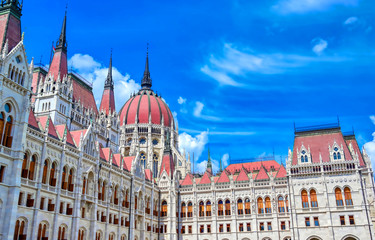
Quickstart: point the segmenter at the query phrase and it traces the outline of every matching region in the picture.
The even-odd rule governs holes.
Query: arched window
[[[353,205],[353,203],[351,193],[351,189],[350,191],[349,187],[345,187],[344,192],[345,198],[345,202],[347,206],[349,206]]]
[[[95,240],[102,240],[102,237],[101,232],[97,231],[96,234]]]
[[[245,201],[245,214],[251,214],[250,203],[250,199],[246,198]]]
[[[231,215],[231,211],[230,200],[227,199],[225,202],[225,215]]]
[[[83,183],[82,194],[86,194],[86,189],[87,181],[86,177],[83,177]]]
[[[342,192],[340,188],[336,188],[335,191],[336,205],[339,206],[343,206]]]
[[[341,159],[341,155],[339,151],[337,154],[337,159]]]
[[[46,236],[47,237],[48,237],[47,234],[47,224],[42,222],[42,223],[39,224],[38,231],[37,240],[44,240]]]
[[[58,236],[58,240],[64,240],[66,239],[65,235],[66,237],[66,226],[62,225],[59,227]]]
[[[121,240],[126,240],[126,235],[122,235],[121,238]]]
[[[113,198],[113,203],[116,205],[118,205],[118,196],[117,192],[118,190],[118,186],[116,186],[114,191]]]
[[[243,203],[242,199],[238,199],[237,203],[238,215],[243,215]]]
[[[28,174],[28,155],[26,152],[24,155],[22,166],[21,177],[23,178],[27,178]]]
[[[4,132],[3,145],[9,148],[11,148],[12,144],[12,138],[11,133],[13,124],[13,120],[12,116],[8,116],[7,119]]]
[[[154,178],[157,178],[158,176],[158,156],[155,152],[153,155],[153,168]]]
[[[83,229],[79,229],[78,236],[78,240],[84,240],[85,234],[85,230]]]
[[[263,200],[263,199],[259,197],[257,201],[258,209],[258,214],[263,214],[264,213]]]
[[[182,202],[181,207],[181,217],[184,218],[186,217],[186,206],[185,202]]]
[[[188,205],[188,217],[193,217],[193,213],[192,202],[189,202]]]
[[[206,203],[206,216],[211,216],[211,203],[212,202],[208,201]]]
[[[56,165],[55,161],[52,165],[52,167],[50,171],[50,173],[49,182],[50,186],[56,186],[56,182],[55,173],[56,169]]]
[[[20,219],[16,221],[15,226],[14,236],[14,240],[25,239],[27,238],[26,231],[26,222],[22,219]]]
[[[135,195],[135,199],[134,203],[135,205],[135,209],[137,209],[138,203],[138,197],[139,196]]]
[[[200,201],[199,206],[199,216],[202,217],[204,216],[204,205],[203,201]]]
[[[301,195],[302,203],[302,207],[305,208],[309,208],[308,197],[307,191],[306,190],[302,190]]]
[[[223,215],[223,202],[224,201],[220,200],[218,202],[218,215],[221,216]]]
[[[285,199],[285,203],[287,211],[288,213],[289,211],[289,205],[288,196],[286,196]]]
[[[168,207],[167,202],[164,200],[162,203],[162,210],[161,215],[162,217],[166,217],[167,215],[167,213],[168,209],[167,211]]]
[[[336,153],[333,153],[333,157],[335,161],[337,158],[337,157]]]
[[[101,200],[104,201],[105,200],[105,196],[106,188],[105,189],[106,185],[105,187],[106,183],[104,181],[102,185],[102,189]]]
[[[129,205],[128,199],[129,191],[129,190],[126,190],[125,199],[125,207],[127,207],[128,209]],[[156,204],[155,205],[156,207]]]
[[[0,114],[0,143],[2,138],[3,138],[3,133],[4,133],[3,131],[4,127],[4,123],[5,115],[2,111]]]
[[[145,169],[146,165],[146,155],[143,151],[140,155],[141,165],[145,166],[144,167]]]
[[[43,171],[42,182],[43,184],[47,184],[48,168],[49,166],[47,165],[49,165],[47,160],[44,161]]]
[[[272,212],[271,209],[271,202],[269,197],[266,197],[265,200],[266,210],[265,208],[266,212],[267,213],[271,213]]]
[[[279,196],[278,201],[278,209],[279,213],[283,213],[285,212],[284,201],[283,197],[281,196]]]
[[[311,207],[318,207],[318,204],[316,192],[313,188],[310,192]]]
[[[74,188],[73,181],[73,170],[71,169],[69,170],[68,181],[68,190],[72,192],[73,192]]]
[[[110,233],[109,236],[109,240],[114,240],[114,236],[115,238],[114,234],[115,235],[114,233]]]
[[[62,184],[61,188],[65,190],[67,189],[66,175],[67,173],[67,169],[66,165],[63,169],[62,175],[62,179],[61,184]]]
[[[36,155],[32,156],[29,169],[29,173],[28,176],[29,180],[34,180],[35,165],[36,163],[36,156],[34,156]]]

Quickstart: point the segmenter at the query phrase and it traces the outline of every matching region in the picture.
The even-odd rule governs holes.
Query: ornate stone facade
[[[309,239],[374,239],[374,181],[370,160],[364,150],[360,151],[354,135],[343,135],[339,126],[326,126],[315,129],[296,129],[294,149],[289,151],[286,167],[273,160],[232,164],[214,175],[210,161],[204,175],[192,174],[190,159],[178,151],[178,127],[165,101],[153,91],[147,55],[141,90],[130,98],[120,111],[116,112],[111,66],[106,80],[101,103],[98,110],[92,92],[92,86],[79,75],[67,71],[66,15],[51,66],[47,69],[28,64],[20,26],[14,23],[20,21],[22,6],[17,0],[5,0],[0,7],[0,33],[4,33],[0,59],[0,179],[0,239],[79,239],[117,240],[134,239],[138,240],[175,239],[191,240],[202,239]]]

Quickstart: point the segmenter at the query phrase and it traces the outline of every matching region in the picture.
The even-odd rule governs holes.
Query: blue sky
[[[223,158],[228,163],[228,158],[237,159],[276,155],[276,160],[285,159],[288,147],[292,148],[294,135],[293,122],[298,126],[313,125],[336,122],[338,115],[343,131],[354,129],[361,146],[365,144],[370,154],[375,155],[375,145],[372,134],[375,130],[375,111],[373,102],[375,90],[374,78],[375,74],[375,3],[370,0],[280,0],[260,1],[228,0],[172,1],[95,1],[68,1],[68,23],[67,30],[69,63],[74,70],[93,82],[95,97],[99,102],[109,61],[110,49],[113,48],[113,62],[115,69],[116,108],[119,110],[130,94],[138,89],[144,68],[146,43],[150,42],[150,68],[154,90],[161,94],[177,117],[179,125],[181,146],[196,156],[196,170],[203,170],[209,146],[214,161]],[[52,41],[58,38],[67,1],[24,1],[22,23],[28,58],[35,57],[35,61],[48,64]]]

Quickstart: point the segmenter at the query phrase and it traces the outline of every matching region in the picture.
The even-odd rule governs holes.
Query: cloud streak
[[[328,46],[328,42],[325,40],[320,38],[316,38],[312,40],[312,42],[314,45],[312,49],[313,52],[319,56],[321,55]]]
[[[311,12],[317,12],[330,10],[333,6],[343,6],[348,7],[357,6],[360,0],[282,0],[272,7],[273,10],[281,14],[303,14]]]

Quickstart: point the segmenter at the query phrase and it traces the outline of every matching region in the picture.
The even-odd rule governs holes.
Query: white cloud
[[[202,102],[196,101],[194,111],[193,113],[195,117],[201,117],[201,114],[204,107],[204,104]]]
[[[93,91],[96,103],[100,104],[101,99],[103,91],[105,80],[107,76],[108,72],[108,67],[104,66],[95,60],[92,56],[85,54],[74,54],[69,60],[69,65],[73,67],[78,73],[88,81],[93,83]],[[116,67],[113,67],[112,72],[113,79],[114,83],[115,92],[116,110],[119,111],[125,102],[130,96],[130,94],[139,90],[140,89],[140,85],[136,83],[133,79],[131,79],[129,74],[123,74],[118,71]]]
[[[356,17],[350,17],[344,21],[344,25],[351,25],[357,22],[358,22],[358,18]]]
[[[208,142],[208,131],[204,131],[194,136],[190,135],[185,132],[179,135],[179,148],[181,152],[186,151],[186,153],[190,153],[191,158],[192,158],[194,153],[194,156],[196,161],[199,159],[205,147]]]
[[[359,0],[280,0],[277,4],[273,6],[273,9],[277,12],[283,14],[288,14],[292,13],[301,14],[311,12],[321,11],[325,11],[330,9],[335,6],[354,6],[358,5]]]
[[[373,124],[375,125],[375,115],[371,115],[373,116],[370,116],[370,118]]]
[[[336,56],[332,57],[329,56],[321,57],[302,55],[275,53],[256,53],[248,48],[240,48],[229,43],[224,43],[222,53],[210,56],[207,63],[202,66],[200,71],[218,83],[222,86],[231,86],[240,87],[245,85],[249,74],[279,74],[295,68],[302,67],[315,62],[337,62],[347,60],[349,58],[340,57]],[[324,44],[319,47],[324,47]],[[328,44],[327,42],[325,48]]]
[[[373,170],[374,168],[375,170],[375,132],[371,135],[373,136],[373,140],[364,144],[364,147],[367,153],[371,160]],[[369,117],[371,118],[370,119],[375,126],[375,116],[373,115]]]
[[[325,40],[320,38],[316,38],[312,40],[312,42],[314,45],[312,49],[313,52],[318,55],[321,55],[328,46],[328,42]]]
[[[187,99],[185,98],[183,98],[180,96],[177,101],[180,105],[186,103]]]
[[[196,164],[195,163],[194,172],[200,173],[204,173],[206,170],[208,160],[206,159]],[[219,160],[212,158],[212,156],[211,155],[212,169],[213,173],[215,173],[219,171],[220,169],[220,164]],[[230,154],[226,153],[222,156],[221,155],[221,160],[223,165],[222,168],[225,169],[229,164],[229,155]]]

